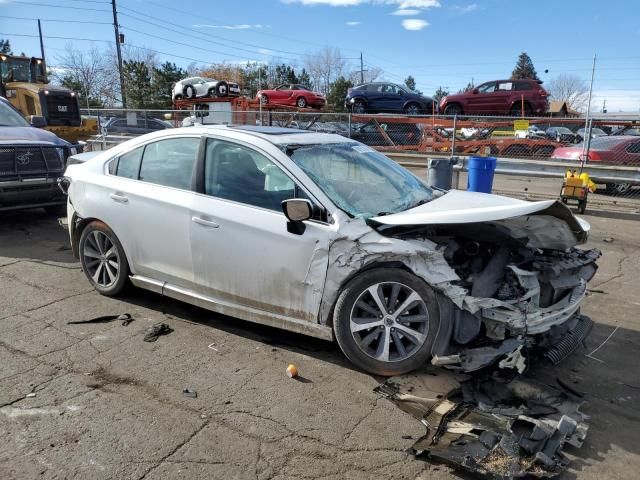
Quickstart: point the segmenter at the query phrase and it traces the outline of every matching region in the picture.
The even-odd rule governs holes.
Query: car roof
[[[146,135],[157,137],[158,139],[165,138],[170,138],[174,136],[195,133],[199,134],[214,133],[221,134],[230,138],[234,138],[239,139],[238,134],[242,136],[259,138],[275,145],[279,145],[300,144],[304,145],[338,143],[357,143],[352,140],[341,135],[317,132],[292,128],[243,125],[194,125],[194,126],[174,128],[168,129]],[[249,137],[244,140],[250,141]]]

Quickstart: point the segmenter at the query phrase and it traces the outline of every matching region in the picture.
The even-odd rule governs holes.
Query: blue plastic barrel
[[[496,169],[497,159],[493,157],[470,157],[468,160],[468,179],[467,190],[470,191],[486,193],[491,193],[495,169]]]

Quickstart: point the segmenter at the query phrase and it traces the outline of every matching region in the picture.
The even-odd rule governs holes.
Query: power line
[[[172,31],[181,35],[193,38],[198,40],[223,46],[223,47],[232,48],[239,51],[245,51],[252,54],[267,55],[267,54],[253,50],[244,49],[239,47],[235,47],[225,44],[219,42],[213,41],[205,36],[200,37],[192,34],[187,34],[147,20],[140,19],[129,14],[121,13],[122,16],[145,22],[145,23],[160,27],[164,30]],[[144,35],[155,36],[155,35],[135,30],[125,25],[128,29]],[[189,43],[189,48],[196,48],[204,50],[207,50]],[[169,40],[165,37],[155,37],[164,40]],[[172,40],[170,40],[174,43],[179,43]],[[241,59],[245,57],[237,57]],[[292,59],[286,58],[290,61]],[[221,53],[220,51],[215,53]]]
[[[69,37],[55,36],[45,35],[45,38],[57,39],[70,40],[75,40],[84,41],[97,42],[112,43],[112,41],[108,40],[95,39],[85,38],[73,37]],[[39,35],[25,34],[12,33],[0,32],[0,35],[11,36],[28,37],[35,38],[39,38]]]
[[[200,31],[167,21],[161,18],[149,15],[146,13],[135,10],[128,7],[122,7],[121,5],[120,9],[127,10],[144,16],[144,19],[136,18],[136,19],[149,24],[148,18],[149,18],[163,22],[163,25],[158,25],[162,28],[166,28],[164,24],[169,24],[188,31],[196,33],[202,36],[207,36],[206,41],[209,41],[213,43],[218,43],[211,41],[210,37],[221,39],[232,44],[248,46],[260,49],[265,48],[263,45],[258,45],[240,41],[233,40],[219,35],[211,34],[205,34]],[[302,53],[270,48],[268,50],[277,51],[283,53],[299,56]],[[224,45],[233,48],[239,48],[234,45]],[[123,13],[123,15],[132,16],[129,14]],[[181,31],[177,33],[184,35]]]
[[[84,7],[67,6],[63,6],[44,3],[32,2],[25,1],[19,0],[14,0],[14,4],[28,5],[49,7],[66,9],[81,10],[101,12],[110,13],[110,11],[105,9],[100,9]],[[104,3],[103,1],[98,3]]]
[[[111,22],[106,22],[88,21],[80,20],[58,19],[49,19],[30,17],[16,17],[12,16],[0,15],[0,18],[5,18],[19,20],[23,20],[34,21],[39,19],[44,22],[49,22],[72,23],[97,24],[111,25]]]

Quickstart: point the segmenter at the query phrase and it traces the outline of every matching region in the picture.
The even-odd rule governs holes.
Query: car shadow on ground
[[[7,212],[0,212],[0,257],[20,259],[28,259],[33,261],[54,262],[69,264],[77,264],[77,260],[72,255],[68,232],[59,225],[58,218],[54,215],[46,213],[42,208]],[[25,244],[29,244],[28,256],[25,255]]]

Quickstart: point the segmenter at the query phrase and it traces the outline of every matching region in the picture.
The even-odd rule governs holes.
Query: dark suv
[[[446,115],[519,115],[529,116],[547,113],[549,107],[548,94],[541,85],[541,81],[522,79],[520,80],[502,80],[487,82],[465,93],[445,96],[440,102],[439,109]]]
[[[345,99],[345,107],[355,113],[403,113],[411,115],[427,114],[428,115],[437,112],[437,106],[433,99],[414,92],[410,90],[406,87],[390,83],[376,82],[361,85],[348,89],[347,95]]]
[[[43,207],[51,213],[64,214],[67,199],[57,185],[57,180],[64,172],[68,156],[77,152],[76,147],[48,131],[31,126],[7,100],[0,96],[0,212],[10,210],[35,207]],[[34,120],[45,121],[40,117],[35,117]]]

